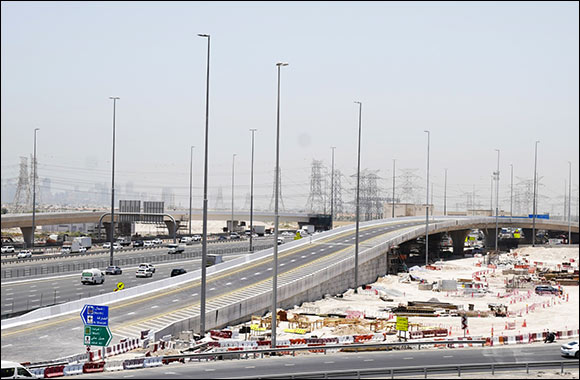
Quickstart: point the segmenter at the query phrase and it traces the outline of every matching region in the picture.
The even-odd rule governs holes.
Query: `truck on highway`
[[[167,246],[169,250],[168,249],[168,254],[173,254],[182,253],[185,251],[185,247],[187,247],[183,244],[168,244]]]
[[[92,247],[92,241],[91,237],[86,237],[77,237],[73,239],[73,242],[77,241],[80,245],[88,250],[89,249]]]
[[[303,225],[301,229],[306,232],[306,233],[310,235],[314,233],[315,231],[315,226],[313,225]]]
[[[257,234],[259,236],[264,236],[265,232],[265,226],[263,225],[254,225],[253,228],[253,233]]]

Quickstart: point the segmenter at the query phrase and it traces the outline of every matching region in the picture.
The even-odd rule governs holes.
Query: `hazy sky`
[[[32,154],[34,127],[38,127],[39,176],[53,178],[53,191],[99,181],[111,187],[112,95],[122,97],[117,103],[116,180],[123,192],[126,182],[133,182],[136,190],[160,194],[162,187],[174,187],[178,203],[188,204],[190,145],[194,145],[194,207],[201,207],[205,110],[205,90],[207,42],[196,33],[211,33],[209,167],[210,198],[221,185],[226,206],[230,203],[232,154],[236,152],[236,203],[243,203],[250,184],[250,128],[257,128],[255,158],[255,191],[258,203],[270,203],[275,158],[277,61],[290,63],[282,69],[280,158],[285,206],[301,207],[308,197],[311,160],[318,159],[330,166],[331,146],[336,146],[335,166],[348,176],[342,183],[347,188],[355,185],[357,151],[358,101],[363,101],[361,167],[378,170],[385,190],[391,187],[393,157],[398,168],[417,169],[420,199],[425,199],[427,128],[431,131],[430,171],[436,207],[442,208],[444,168],[448,168],[448,205],[466,201],[461,192],[476,190],[484,207],[489,205],[490,177],[496,166],[496,148],[500,149],[500,203],[509,210],[509,165],[513,163],[515,180],[533,177],[534,141],[538,139],[538,171],[544,185],[539,191],[550,198],[538,211],[549,211],[550,203],[563,204],[564,181],[568,178],[568,161],[572,162],[573,184],[577,190],[579,147],[579,8],[577,2],[453,3],[369,3],[359,2],[289,3],[119,2],[100,3],[1,2],[1,155],[3,180],[18,178],[19,157]]]

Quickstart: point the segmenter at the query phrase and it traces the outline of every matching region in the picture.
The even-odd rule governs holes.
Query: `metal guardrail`
[[[559,367],[561,375],[564,371],[564,367],[573,367],[578,368],[579,361],[573,359],[569,360],[507,363],[509,362],[493,363],[474,363],[454,365],[409,366],[407,367],[390,367],[355,370],[345,370],[323,371],[304,372],[267,375],[255,375],[247,377],[235,377],[239,379],[269,379],[284,378],[288,379],[317,378],[354,378],[359,379],[363,376],[369,376],[390,375],[391,379],[395,378],[395,374],[405,376],[422,374],[426,379],[429,373],[445,373],[456,372],[460,378],[462,372],[487,371],[491,371],[491,375],[495,375],[495,371],[525,369],[528,375],[530,368],[546,368]]]
[[[220,357],[232,357],[241,358],[245,355],[247,359],[251,353],[252,357],[259,353],[263,357],[264,354],[276,354],[281,353],[301,351],[320,350],[324,350],[325,355],[327,350],[338,350],[342,349],[357,350],[357,349],[366,350],[370,348],[406,348],[409,346],[416,346],[419,350],[421,346],[434,345],[463,344],[479,344],[484,345],[487,340],[440,340],[436,341],[418,341],[410,342],[378,343],[348,344],[339,345],[329,344],[331,345],[314,344],[307,346],[272,348],[245,350],[239,350],[220,352],[215,352],[195,353],[175,355],[166,355],[163,359],[171,359],[175,360],[180,359],[190,358],[190,360],[196,360]]]

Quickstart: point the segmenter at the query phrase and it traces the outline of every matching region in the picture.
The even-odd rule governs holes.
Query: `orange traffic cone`
[[[526,319],[524,319],[524,321],[522,325],[522,327],[527,327]]]

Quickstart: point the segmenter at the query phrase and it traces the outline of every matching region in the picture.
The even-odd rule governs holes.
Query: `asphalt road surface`
[[[364,369],[439,365],[530,362],[537,361],[564,360],[560,353],[560,342],[553,344],[536,344],[520,346],[491,348],[429,349],[380,352],[345,353],[287,356],[258,359],[230,360],[221,361],[177,363],[154,368],[109,372],[87,375],[81,377],[96,379],[129,378],[153,379],[160,378],[186,378],[197,379],[220,378],[246,378],[270,375],[289,375],[306,372],[351,370]],[[481,376],[492,377],[491,370]],[[416,378],[424,376],[415,373]]]
[[[199,315],[199,303],[200,279],[195,279],[190,282],[134,298],[113,303],[109,307],[109,325],[113,335],[112,345],[126,337],[138,337],[142,330],[150,329],[157,330],[168,324]],[[49,360],[84,352],[82,322],[77,312],[2,330],[2,345],[1,356],[3,360],[14,360],[20,362]],[[210,274],[207,279],[207,298],[206,309],[208,313],[219,308],[239,301],[242,297],[271,290],[272,264],[272,255],[262,259],[232,268],[227,271]],[[285,278],[292,277],[297,272],[318,264],[325,265],[338,257],[345,257],[354,251],[355,233],[353,229],[326,237],[313,243],[284,249],[284,245],[280,246],[279,257],[279,286]],[[384,239],[384,235],[391,232],[424,224],[421,219],[394,222],[390,221],[361,228],[360,233],[361,250],[375,246],[377,239]]]

